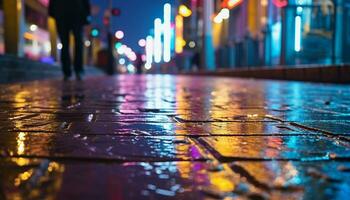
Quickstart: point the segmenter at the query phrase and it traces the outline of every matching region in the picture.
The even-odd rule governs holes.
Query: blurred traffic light
[[[90,33],[92,37],[95,37],[93,38],[99,37],[100,33],[100,32],[98,28],[92,28]]]
[[[110,22],[110,17],[106,16],[103,18],[103,23],[105,26],[109,26]]]
[[[122,43],[118,42],[116,42],[115,45],[115,49],[118,49],[122,47]]]
[[[120,16],[121,14],[121,10],[118,8],[114,8],[111,10],[111,14],[114,16]]]

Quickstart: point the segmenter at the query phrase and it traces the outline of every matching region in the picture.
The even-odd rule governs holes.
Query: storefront
[[[269,6],[268,13],[268,26],[265,40],[266,44],[266,49],[265,59],[267,65],[276,65],[280,64],[285,65],[326,64],[338,64],[350,61],[346,52],[350,48],[349,41],[349,1],[347,0],[281,0],[272,0]]]
[[[46,7],[47,5],[47,1],[40,0],[42,1],[33,2],[29,3],[30,1],[25,5],[25,18],[26,24],[24,36],[25,40],[24,48],[24,52],[26,57],[33,60],[37,60],[47,62],[52,62],[54,58],[51,58],[51,47],[49,30],[48,25],[47,11]]]
[[[225,0],[220,2],[221,8],[216,10],[217,14],[213,21],[214,25],[214,44],[216,44],[217,52],[217,60],[219,68],[254,66],[261,66],[264,61],[264,30],[266,25],[267,5],[267,0]],[[222,19],[219,17],[224,10],[229,12],[227,16]]]
[[[350,48],[350,0],[262,0],[258,1],[254,0],[223,0],[222,8],[230,2],[232,3],[232,7],[226,6],[230,11],[230,17],[226,20],[218,21],[218,23],[214,22],[214,39],[218,52],[218,61],[221,66],[227,66],[233,61],[235,67],[244,66],[267,66],[271,67],[279,65],[289,65],[287,66],[310,64],[337,64],[346,62],[350,62],[350,57],[347,52]]]
[[[52,46],[51,46],[49,29],[47,11],[48,0],[20,0],[11,2],[0,1],[0,51],[0,55],[5,53],[40,61],[47,62],[53,62]],[[20,9],[18,9],[17,5],[21,5]],[[6,45],[8,48],[4,49]]]
[[[297,0],[295,1],[289,1],[288,5],[284,6],[281,11],[282,29],[282,39],[281,60],[281,64],[289,65],[310,64],[330,64],[334,62],[335,53],[335,33],[334,35],[335,27],[335,20],[336,10],[333,1],[329,0]]]

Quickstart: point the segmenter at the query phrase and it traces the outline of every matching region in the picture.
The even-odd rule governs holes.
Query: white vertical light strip
[[[156,63],[160,63],[162,58],[162,43],[161,39],[162,33],[162,25],[161,20],[160,18],[156,18],[154,22],[154,60]]]
[[[164,62],[169,62],[171,59],[171,5],[168,3],[164,5],[164,23],[163,27],[164,35],[164,43],[163,54],[163,58]]]
[[[296,52],[300,52],[301,48],[301,30],[302,32],[301,27],[301,16],[296,16],[295,19],[295,44],[294,49]]]
[[[212,23],[212,17],[214,13],[214,1],[212,0],[203,0],[203,28],[204,32],[203,41],[203,48],[204,62],[203,64],[206,69],[207,70],[211,71],[215,70],[216,66],[215,61],[215,50],[213,42]]]
[[[146,68],[151,68],[151,66],[153,62],[153,51],[154,53],[153,47],[154,43],[153,45],[153,37],[151,36],[147,36],[146,41]]]

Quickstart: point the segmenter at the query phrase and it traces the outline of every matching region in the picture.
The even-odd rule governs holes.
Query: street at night
[[[185,76],[153,75],[137,76],[125,75],[112,78],[92,78],[83,83],[63,83],[59,81],[46,81],[1,86],[0,141],[1,195],[13,199],[96,199],[221,199],[346,199],[350,186],[349,99],[350,91],[348,86],[326,85],[294,82],[262,81],[222,78],[204,78]]]
[[[0,200],[158,200],[162,199],[197,200],[221,199],[227,200],[348,200],[350,193],[350,0],[90,0],[0,0]]]

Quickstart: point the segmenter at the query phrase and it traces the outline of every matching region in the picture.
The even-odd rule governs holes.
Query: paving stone
[[[249,183],[253,184],[257,187],[267,191],[291,191],[299,189],[303,191],[302,199],[347,199],[350,194],[349,188],[350,186],[350,167],[349,163],[339,162],[310,162],[276,161],[259,162],[243,161],[231,163],[230,165],[234,172],[239,174],[247,179]]]
[[[211,116],[205,115],[193,116],[189,116],[183,115],[175,116],[174,119],[175,121],[184,123],[193,122],[204,122],[202,123],[209,122],[257,122],[275,122],[275,120],[273,120],[269,119],[264,116],[260,116],[256,114],[241,115],[237,115],[227,116],[218,114],[215,116],[216,115]]]
[[[30,197],[36,199],[139,199],[221,199],[242,198],[249,199],[253,197],[268,198],[272,199],[285,198],[299,199],[304,195],[302,190],[292,189],[293,193],[280,191],[267,191],[248,182],[245,177],[238,173],[234,173],[230,170],[228,165],[223,165],[205,162],[157,162],[153,163],[141,162],[123,163],[117,164],[73,162],[66,162],[37,159],[11,158],[13,159],[0,159],[0,165],[2,169],[0,172],[0,184],[3,186],[2,195],[10,199],[14,197],[25,198]]]
[[[124,115],[116,114],[118,115],[104,114],[102,115],[97,115],[95,121],[98,122],[132,122],[139,123],[137,122],[162,123],[168,123],[173,121],[170,117],[162,115]]]
[[[198,126],[192,124],[166,123],[142,123],[138,122],[128,123],[130,122],[124,123],[118,123],[98,122],[93,123],[72,123],[69,127],[67,131],[72,134],[83,134],[81,135],[91,134],[104,135],[102,134],[131,135],[149,135],[147,136],[154,135],[152,136],[179,135],[195,136],[204,135],[209,135],[209,131],[202,129]]]
[[[82,121],[89,122],[92,114],[76,113],[26,113],[16,112],[12,115],[0,115],[0,120],[4,122],[8,121],[11,122],[15,123],[21,121],[19,122],[30,121],[51,121],[53,120],[58,122],[69,121],[69,122],[76,121]]]
[[[344,120],[350,121],[350,114],[348,113],[325,113],[309,111],[305,112],[306,111],[293,111],[286,114],[277,114],[272,116],[276,116],[275,117],[287,122],[300,122],[309,120],[320,121],[346,121]]]
[[[76,133],[83,134],[112,134],[135,135],[189,135],[193,136],[214,135],[300,135],[317,134],[288,124],[279,123],[257,122],[248,122],[244,123],[234,122],[206,123],[114,123],[104,122],[84,123],[74,122],[69,125],[67,130],[69,133],[76,134]]]
[[[341,135],[345,135],[350,136],[350,120],[343,121],[341,120],[316,120],[318,121],[312,120],[308,120],[306,121],[302,121],[297,123],[297,125],[305,126],[305,128],[317,129],[318,130],[328,132],[334,134]]]
[[[341,143],[338,141],[334,141],[326,137],[320,136],[244,136],[239,136],[231,137],[220,136],[216,137],[204,137],[200,139],[205,145],[211,149],[220,160],[270,160],[274,159],[285,160],[305,160],[303,161],[318,160],[345,159],[350,159],[350,148],[348,143]]]
[[[293,126],[288,123],[263,122],[243,122],[245,123],[237,122],[231,122],[227,123],[215,123],[205,124],[209,133],[212,135],[236,135],[234,136],[241,135],[312,135],[317,133],[308,131],[299,127]]]
[[[51,80],[5,85],[0,86],[0,199],[224,199],[345,199],[349,196],[350,140],[349,131],[350,91],[348,85],[330,85],[296,82],[252,80],[212,77],[149,75],[139,76],[119,75],[115,77],[91,77],[82,82]]]
[[[168,160],[172,161],[183,160],[203,160],[207,157],[202,150],[189,139],[185,137],[171,137],[167,136],[159,137],[132,137],[110,136],[105,135],[101,136],[66,135],[58,134],[37,134],[20,133],[16,134],[4,134],[0,135],[0,155],[4,157],[13,157],[56,158],[100,160],[141,161],[161,161]]]
[[[0,126],[0,130],[2,134],[8,133],[19,132],[51,132],[55,133],[58,132],[63,132],[69,127],[69,123],[65,122],[57,122],[52,120],[46,121],[48,120],[37,121],[33,121],[29,120],[27,121],[23,121],[3,122],[2,126]]]

